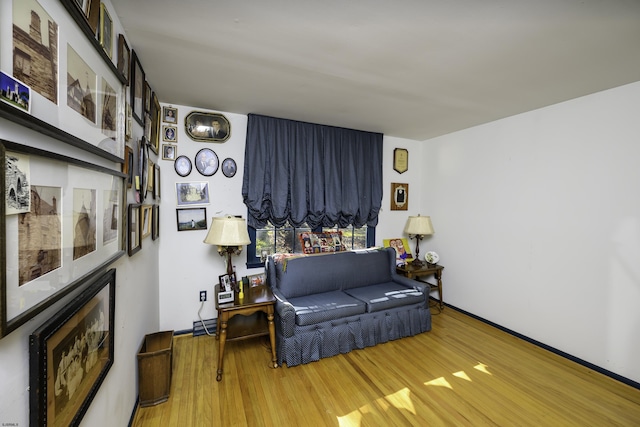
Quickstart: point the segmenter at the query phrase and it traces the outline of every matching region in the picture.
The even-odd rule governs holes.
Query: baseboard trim
[[[639,390],[640,390],[640,383],[620,375],[577,357],[524,335],[505,327],[450,304],[444,303],[445,306],[489,325],[512,335],[551,352],[602,374]]]
[[[192,332],[194,337],[203,335],[207,334],[207,330],[211,335],[215,335],[217,324],[217,319],[216,318],[212,319],[207,319],[195,321],[193,323],[193,328]],[[205,329],[206,326],[206,331]]]

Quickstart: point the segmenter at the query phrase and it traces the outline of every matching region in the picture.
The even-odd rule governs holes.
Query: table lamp
[[[232,275],[233,273],[231,258],[233,254],[238,255],[242,252],[242,246],[252,243],[248,234],[246,223],[244,219],[235,217],[230,215],[223,217],[213,217],[211,225],[207,235],[204,240],[205,244],[218,245],[218,253],[222,256],[227,256],[227,274]]]
[[[412,261],[412,265],[417,266],[422,266],[423,262],[419,260],[419,241],[422,240],[425,235],[432,235],[434,232],[433,226],[429,216],[410,216],[407,221],[403,232],[408,234],[410,239],[415,237],[416,241],[416,251],[414,260]]]

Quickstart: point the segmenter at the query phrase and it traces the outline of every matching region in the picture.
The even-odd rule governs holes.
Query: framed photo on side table
[[[29,340],[30,425],[79,425],[83,417],[114,362],[114,329],[116,269],[111,269],[101,275],[87,280],[86,290],[44,324],[32,333]]]

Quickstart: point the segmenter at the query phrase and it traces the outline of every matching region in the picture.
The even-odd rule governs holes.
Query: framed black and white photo
[[[198,151],[196,156],[195,161],[196,168],[201,175],[206,176],[210,176],[214,175],[217,171],[219,167],[219,160],[217,154],[211,149],[206,148]]]
[[[224,175],[224,176],[229,178],[234,176],[236,174],[237,170],[236,162],[231,158],[227,158],[223,161],[222,166],[222,171]]]
[[[145,82],[146,76],[134,49],[132,53],[131,74],[130,103],[132,107],[132,114],[134,119],[142,126],[144,126],[144,114],[145,92]]]
[[[177,123],[177,108],[170,107],[164,106],[163,109],[163,122],[175,124],[173,123]]]
[[[177,146],[175,145],[167,144],[163,144],[162,147],[162,159],[165,160],[176,160],[177,150]]]
[[[164,125],[163,128],[163,141],[172,142],[176,142],[177,140],[177,128],[174,126],[168,126]]]
[[[116,269],[111,269],[99,276],[88,279],[82,285],[87,289],[68,304],[64,308],[31,334],[29,341],[29,361],[30,425],[69,425],[78,426],[114,362],[114,330]]]
[[[0,337],[5,336],[80,286],[85,279],[124,254],[123,232],[125,177],[124,173],[51,152],[0,139],[1,160],[7,172],[0,177],[0,188],[5,188],[5,197],[11,198],[14,193],[20,207],[31,206],[28,210],[5,211],[7,203],[3,203],[0,227],[3,231],[2,259],[7,268],[0,269],[0,328]]]
[[[184,177],[188,176],[191,172],[192,168],[192,164],[190,159],[187,156],[181,155],[176,158],[174,164],[174,168],[176,172],[179,176]]]
[[[196,208],[176,209],[177,221],[177,231],[203,230],[207,230],[207,223],[206,208],[204,207]]]
[[[231,125],[224,115],[216,113],[211,113],[196,111],[192,111],[185,119],[185,130],[188,136],[195,141],[208,142],[224,142],[229,139],[231,132]]]
[[[177,206],[183,206],[209,204],[209,199],[208,182],[182,182],[176,184]]]

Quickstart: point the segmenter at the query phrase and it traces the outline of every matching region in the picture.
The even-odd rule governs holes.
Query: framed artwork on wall
[[[206,142],[224,142],[229,139],[231,132],[231,126],[227,118],[223,114],[192,111],[185,119],[185,130],[188,136],[195,141]]]
[[[394,149],[393,162],[393,169],[397,172],[401,174],[408,170],[408,161],[409,157],[408,150],[399,148]]]
[[[177,150],[177,146],[175,145],[167,144],[163,144],[162,147],[162,159],[165,160],[176,160]]]
[[[101,3],[100,8],[100,22],[99,29],[97,37],[104,50],[109,58],[112,58],[113,48],[113,22],[110,16],[106,7],[105,3]]]
[[[192,164],[190,159],[187,156],[181,155],[176,158],[174,164],[174,168],[176,172],[179,176],[184,177],[188,176],[191,172],[192,168]]]
[[[164,108],[163,106],[163,122],[170,123],[177,123],[177,108],[174,108],[165,106]]]
[[[195,161],[196,168],[199,173],[204,176],[210,176],[214,175],[217,171],[219,167],[219,160],[217,154],[211,149],[206,148],[198,151],[196,156]]]
[[[83,417],[114,362],[114,326],[116,269],[111,269],[98,277],[89,279],[82,285],[87,289],[44,324],[32,333],[29,340],[30,425],[78,425]]]
[[[123,34],[119,34],[118,41],[118,69],[123,75],[126,81],[124,85],[129,85],[129,80],[131,65],[131,54],[130,49]]]
[[[201,204],[209,204],[209,199],[208,182],[182,182],[176,183],[177,205],[180,206],[196,205]]]
[[[0,140],[2,163],[8,172],[2,175],[0,188],[5,188],[6,203],[2,203],[4,214],[0,216],[0,228],[4,230],[2,242],[2,261],[5,265],[0,272],[0,337],[11,332],[80,286],[86,278],[124,254],[123,227],[125,188],[125,174],[55,153],[18,144],[10,141]],[[20,210],[28,201],[30,206],[28,210]],[[7,206],[18,211],[8,211]]]
[[[207,225],[206,208],[204,207],[198,208],[176,209],[177,221],[177,231],[206,230],[207,230]]]
[[[409,184],[403,183],[391,183],[391,210],[408,210],[408,202]]]
[[[146,77],[135,50],[132,51],[130,94],[130,103],[132,107],[132,117],[142,126],[144,126],[144,114],[145,92],[145,87]]]
[[[128,255],[131,256],[141,250],[141,245],[142,241],[141,234],[142,229],[141,226],[141,210],[142,212],[141,204],[130,204],[128,208]]]
[[[236,173],[237,169],[236,162],[231,158],[227,158],[223,161],[222,166],[222,171],[225,177],[229,178],[233,177]]]

